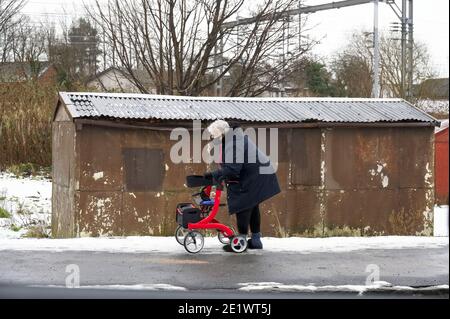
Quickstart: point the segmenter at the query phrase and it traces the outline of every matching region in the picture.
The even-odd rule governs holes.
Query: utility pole
[[[413,53],[414,49],[413,28],[413,0],[408,0],[409,8],[408,16],[409,14],[408,23],[408,40],[409,44],[408,57],[408,87],[407,91],[406,98],[409,99],[412,97],[413,93],[412,91],[413,87]]]
[[[302,0],[299,0],[298,7],[298,47],[300,51],[301,49],[302,40],[301,35],[302,26],[301,17],[301,12]]]
[[[401,19],[401,97],[404,98],[406,97],[406,49],[407,23],[406,0],[402,0]]]
[[[373,41],[374,46],[373,73],[372,97],[380,97],[379,72],[379,42],[378,19],[378,6],[379,2],[386,3],[393,9],[397,16],[402,22],[402,61],[401,65],[402,81],[402,97],[405,97],[406,87],[406,44],[408,21],[409,21],[409,39],[411,45],[412,43],[412,0],[408,0],[410,8],[410,16],[409,20],[406,15],[406,0],[402,0],[402,10],[401,17],[398,13],[399,9],[394,0],[346,0],[336,1],[315,5],[302,6],[302,0],[298,0],[298,7],[288,10],[281,15],[280,19],[298,14],[299,31],[298,46],[301,51],[302,40],[301,33],[301,15],[322,11],[342,8],[365,4],[374,2],[374,36]],[[221,28],[237,28],[238,37],[237,41],[239,44],[239,26],[251,24],[257,21],[257,17],[243,18],[238,16],[235,21],[225,22]],[[408,76],[409,84],[412,80],[412,59],[410,57],[408,70],[411,74]],[[223,92],[223,81],[220,79],[217,91]],[[221,58],[223,55],[223,42],[220,45]],[[412,57],[412,45],[409,48],[409,54]],[[269,19],[269,16],[262,19]],[[412,87],[410,83],[409,86]]]
[[[374,10],[373,33],[373,46],[374,50],[373,61],[373,79],[372,98],[380,98],[379,73],[379,41],[378,18],[378,8],[379,0],[374,0]]]

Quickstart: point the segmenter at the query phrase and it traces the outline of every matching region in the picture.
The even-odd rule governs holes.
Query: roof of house
[[[439,133],[445,130],[448,130],[449,126],[449,119],[445,119],[447,120],[442,120],[440,126],[441,127],[436,127],[435,130],[435,134]]]
[[[39,77],[48,70],[51,64],[46,61],[38,61],[34,62],[0,62],[0,82],[13,82],[24,81],[33,77]]]
[[[108,76],[111,72],[112,76],[113,76],[115,72],[119,73],[123,76],[131,81],[133,80],[132,77],[127,69],[112,66],[94,75],[87,80],[87,84],[91,83],[98,80],[103,76]],[[145,86],[151,86],[153,82],[148,74],[145,70],[135,69],[133,69],[132,72],[133,74],[140,83]]]
[[[420,97],[439,99],[449,99],[449,78],[435,78],[433,79],[428,79],[417,85],[413,86],[413,92],[415,96]]]
[[[241,98],[213,97],[191,97],[112,93],[90,93],[60,92],[60,100],[64,102],[72,118],[100,118],[137,119],[186,120],[210,120],[221,119],[254,122],[341,122],[345,123],[404,122],[426,122],[436,125],[440,124],[437,120],[402,99],[364,99],[334,98]]]

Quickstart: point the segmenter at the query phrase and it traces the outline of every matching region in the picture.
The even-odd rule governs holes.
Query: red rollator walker
[[[195,204],[191,203],[181,203],[177,205],[176,214],[176,219],[178,226],[175,233],[175,237],[178,243],[182,245],[190,253],[197,253],[201,251],[204,245],[204,237],[199,230],[211,229],[217,231],[219,241],[223,244],[229,244],[234,252],[241,253],[247,249],[247,241],[246,236],[236,234],[232,227],[222,224],[215,218],[220,206],[226,205],[220,203],[221,195],[223,188],[223,181],[214,184],[213,179],[209,179],[199,175],[191,175],[186,177],[186,183],[188,187],[202,187],[200,192],[193,194]],[[215,195],[214,199],[210,199],[211,191],[213,186],[215,186]]]

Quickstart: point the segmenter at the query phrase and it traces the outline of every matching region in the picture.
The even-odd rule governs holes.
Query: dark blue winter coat
[[[222,162],[219,169],[211,173],[215,180],[223,180],[227,181],[227,197],[228,209],[230,214],[237,213],[255,206],[279,193],[280,189],[277,177],[268,157],[268,156],[261,152],[249,137],[243,134],[242,129],[229,130],[222,139]]]

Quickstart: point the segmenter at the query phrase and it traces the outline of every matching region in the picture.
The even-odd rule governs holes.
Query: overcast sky
[[[346,44],[350,35],[355,31],[363,29],[371,32],[373,25],[373,4],[366,4],[357,6],[314,13],[309,16],[309,26],[315,26],[311,32],[311,36],[317,39],[322,39],[321,43],[315,47],[314,52],[325,59],[329,58]],[[415,40],[425,43],[429,50],[435,70],[442,77],[449,77],[449,0],[414,0],[414,34]],[[28,0],[28,4],[24,7],[23,12],[30,16],[33,20],[37,20],[50,17],[51,20],[64,19],[69,22],[72,17],[82,16],[81,1],[67,0]],[[380,3],[379,18],[380,29],[388,30],[391,22],[398,22],[398,18],[387,4]],[[306,0],[306,5],[310,5],[331,2],[326,0]],[[397,0],[397,4],[401,5],[401,0]],[[88,3],[94,0],[83,0]]]

